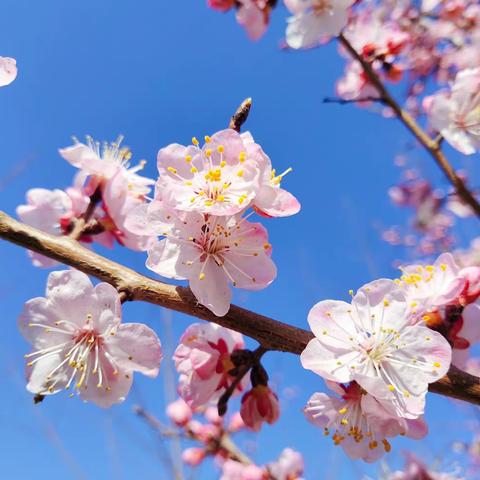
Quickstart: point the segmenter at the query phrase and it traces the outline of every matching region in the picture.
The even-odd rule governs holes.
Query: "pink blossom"
[[[17,75],[17,71],[16,60],[12,58],[8,57],[0,57],[0,87],[7,86],[15,80]]]
[[[433,96],[428,114],[431,124],[454,148],[467,155],[475,153],[480,147],[480,123],[478,119],[478,113],[480,109],[480,68],[462,70],[457,75],[454,83],[451,88],[450,92],[439,92]]]
[[[453,336],[450,332],[453,342],[453,354],[452,363],[459,368],[465,368],[469,359],[470,347],[480,341],[480,299],[475,302],[466,305],[461,314],[461,318],[457,322],[456,328],[454,329]]]
[[[238,8],[236,16],[237,21],[246,31],[249,38],[254,41],[259,40],[265,33],[267,29],[269,20],[269,8],[266,0],[238,0]]]
[[[351,303],[329,300],[323,301],[314,306],[309,314],[308,321],[315,336],[301,354],[301,361],[304,368],[311,370],[327,379],[340,383],[355,381],[370,394],[383,401],[390,402],[398,415],[407,418],[415,418],[423,413],[428,384],[440,379],[448,370],[451,360],[451,348],[446,339],[440,334],[420,325],[411,325],[410,314],[403,291],[393,281],[381,279],[370,283],[358,290]]]
[[[59,150],[60,155],[72,165],[80,169],[88,175],[92,177],[87,187],[87,194],[92,194],[98,186],[114,177],[119,171],[123,171],[128,180],[128,186],[129,190],[139,196],[145,195],[149,193],[153,180],[143,177],[137,174],[145,165],[145,161],[141,161],[137,166],[130,168],[131,152],[128,147],[122,147],[121,144],[124,138],[120,136],[116,141],[110,144],[106,142],[102,144],[93,140],[91,137],[87,137],[87,145],[77,141],[72,146]]]
[[[252,464],[246,465],[236,461],[232,460],[226,460],[222,466],[222,475],[219,480],[266,480],[269,478],[267,472],[262,468]]]
[[[300,478],[303,474],[304,468],[304,463],[302,455],[298,452],[290,448],[285,448],[280,455],[277,461],[269,464],[268,469],[271,475],[277,480],[300,480]]]
[[[186,403],[183,399],[180,398],[173,402],[172,402],[167,406],[166,413],[170,420],[178,426],[184,426],[188,424],[192,417],[193,413],[190,407]]]
[[[369,81],[361,65],[357,62],[353,61],[348,63],[345,72],[344,76],[337,81],[336,88],[337,94],[342,98],[350,100],[369,97],[374,98],[378,98],[378,93],[374,86]],[[370,102],[361,102],[367,104]]]
[[[60,236],[66,233],[67,229],[74,214],[72,201],[70,197],[66,192],[57,189],[53,190],[49,190],[40,188],[29,189],[26,195],[27,204],[18,206],[16,210],[21,221],[51,235]],[[29,252],[33,264],[39,267],[50,268],[58,264],[56,261],[35,252]]]
[[[293,15],[288,20],[288,25],[286,31],[286,41],[289,47],[296,49],[305,48],[310,48],[319,45],[325,37],[331,37],[339,35],[343,29],[347,24],[350,6],[353,4],[354,0],[285,0],[285,4]]]
[[[407,301],[412,310],[412,313],[419,317],[427,312],[435,310],[439,307],[453,302],[458,298],[465,287],[466,281],[465,276],[461,275],[461,270],[450,253],[444,253],[438,257],[432,265],[424,265],[416,264],[401,267],[402,275],[399,282],[397,282],[405,293]]]
[[[96,240],[106,246],[111,247],[116,240],[122,245],[135,250],[146,250],[152,242],[152,238],[141,233],[135,235],[125,227],[126,220],[131,211],[145,202],[145,196],[149,193],[154,180],[141,176],[136,173],[143,168],[146,162],[142,160],[136,167],[130,168],[131,151],[126,147],[121,147],[122,136],[112,144],[104,143],[102,146],[87,136],[87,144],[77,143],[70,147],[60,150],[60,154],[70,163],[74,166],[81,169],[80,176],[85,185],[81,185],[87,195],[92,195],[100,188],[102,204],[102,212],[97,211],[96,216],[98,221],[104,229],[103,233],[96,236]]]
[[[421,418],[411,420],[399,417],[390,410],[390,406],[368,394],[356,383],[351,383],[348,387],[328,381],[328,385],[340,396],[331,396],[324,393],[315,393],[310,399],[305,409],[305,414],[308,420],[323,429],[326,436],[330,435],[335,445],[341,445],[347,455],[353,459],[362,459],[367,462],[374,462],[385,453],[390,452],[391,446],[387,438],[403,435],[416,439],[424,437],[427,432],[427,426]]]
[[[237,213],[243,210],[250,204],[259,188],[259,171],[258,167],[259,159],[248,154],[241,135],[234,130],[228,129],[216,133],[211,137],[205,137],[206,142],[203,148],[199,148],[198,140],[192,139],[194,145],[186,147],[177,144],[173,144],[161,149],[158,154],[158,166],[160,177],[157,183],[157,189],[161,194],[162,199],[166,205],[180,210],[201,212],[216,215],[229,215]]]
[[[199,407],[217,399],[231,383],[234,378],[229,373],[234,367],[230,356],[234,350],[244,348],[243,336],[238,333],[211,323],[197,323],[189,326],[180,339],[180,343],[174,354],[175,366],[180,375],[179,382],[179,393],[191,408]],[[239,391],[243,390],[244,384],[238,386]]]
[[[32,299],[27,302],[19,319],[19,328],[23,335],[33,346],[35,351],[27,355],[28,390],[33,393],[44,395],[54,394],[63,389],[75,389],[83,400],[88,400],[102,407],[108,407],[125,399],[131,387],[134,370],[151,377],[157,376],[162,356],[160,343],[155,333],[145,325],[133,323],[121,324],[121,306],[118,292],[109,284],[101,283],[94,287],[87,276],[79,271],[68,270],[51,273],[48,278],[46,296]]]
[[[234,7],[235,3],[235,0],[207,0],[207,3],[210,8],[221,11],[226,11]]]
[[[221,417],[218,413],[218,408],[215,406],[211,406],[205,409],[204,415],[205,419],[210,423],[216,426],[221,426],[223,423],[223,417]]]
[[[229,311],[232,293],[228,285],[249,290],[259,290],[268,286],[276,276],[276,268],[271,258],[271,247],[266,229],[260,223],[251,223],[237,215],[220,217],[208,216],[194,212],[177,212],[165,209],[161,202],[155,201],[147,207],[143,207],[133,212],[126,226],[136,232],[155,233],[166,237],[150,248],[147,263],[148,268],[165,277],[177,279],[188,279],[190,288],[199,302],[218,316],[223,316]]]
[[[198,466],[203,460],[206,456],[206,452],[203,448],[195,447],[185,449],[182,453],[182,461],[188,465],[193,466]]]
[[[278,420],[280,412],[278,397],[267,385],[256,385],[251,390],[244,394],[242,400],[240,413],[246,426],[252,430],[258,432],[261,428],[262,424],[265,422],[271,425]]]

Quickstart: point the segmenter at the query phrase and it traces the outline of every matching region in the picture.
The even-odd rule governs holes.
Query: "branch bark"
[[[77,269],[100,280],[111,284],[118,289],[126,300],[135,301],[143,301],[164,307],[224,326],[254,339],[265,349],[291,353],[299,355],[313,336],[311,332],[304,330],[233,305],[225,317],[218,317],[197,302],[191,291],[187,288],[170,285],[150,278],[88,250],[72,238],[52,236],[15,220],[0,210],[0,238],[41,254]],[[480,405],[480,379],[457,369],[453,365],[447,375],[430,386],[430,391]]]
[[[480,204],[475,197],[466,186],[462,179],[458,176],[441,149],[441,142],[430,137],[420,126],[410,114],[400,107],[400,106],[387,89],[369,62],[358,52],[354,48],[345,36],[342,34],[338,37],[340,42],[353,58],[360,63],[364,71],[371,83],[377,91],[382,101],[392,109],[398,118],[414,136],[430,155],[434,160],[452,185],[464,203],[468,204],[480,219]]]

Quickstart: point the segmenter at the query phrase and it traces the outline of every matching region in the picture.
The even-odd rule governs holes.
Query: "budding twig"
[[[311,332],[304,330],[233,305],[225,316],[219,318],[199,303],[189,289],[168,284],[149,278],[93,252],[70,238],[53,236],[17,221],[0,211],[0,237],[6,240],[75,268],[102,281],[109,283],[121,291],[125,291],[130,301],[144,301],[215,323],[243,334],[258,341],[262,347],[268,350],[287,352],[299,355],[314,336]],[[430,391],[480,405],[480,379],[452,367],[447,375],[438,381],[430,385]]]
[[[387,89],[371,65],[351,44],[345,36],[342,34],[338,37],[340,42],[353,58],[360,63],[371,84],[377,91],[382,101],[392,109],[398,118],[410,131],[431,156],[453,186],[464,203],[468,204],[480,219],[480,204],[475,197],[455,171],[441,150],[441,142],[432,138],[425,132],[408,112],[402,109]]]
[[[247,97],[238,108],[234,115],[232,116],[229,124],[229,128],[236,130],[238,132],[240,132],[242,126],[247,119],[252,105],[252,99]]]
[[[217,407],[219,416],[223,416],[227,412],[228,402],[237,387],[245,376],[250,370],[254,365],[258,363],[260,359],[267,351],[264,347],[260,346],[253,352],[251,358],[244,364],[239,367],[235,377],[233,381],[221,396],[218,401]]]

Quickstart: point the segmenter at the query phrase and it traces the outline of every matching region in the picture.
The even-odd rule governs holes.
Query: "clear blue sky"
[[[156,150],[172,142],[186,143],[193,135],[202,136],[224,128],[238,103],[249,95],[255,103],[247,125],[280,170],[293,166],[284,184],[300,198],[304,208],[297,217],[267,221],[279,274],[273,286],[259,293],[237,295],[236,302],[277,319],[306,328],[306,312],[317,301],[327,298],[347,298],[347,292],[378,276],[393,276],[392,260],[407,255],[383,243],[378,236],[382,226],[405,222],[406,215],[389,204],[386,191],[400,175],[392,160],[395,153],[404,147],[409,137],[397,123],[352,106],[322,105],[322,98],[333,94],[333,84],[344,68],[333,45],[311,52],[289,53],[279,50],[286,12],[279,7],[267,36],[260,43],[250,43],[232,16],[208,10],[204,0],[169,1],[85,0],[80,2],[3,0],[0,5],[0,55],[16,57],[19,65],[19,78],[9,87],[0,89],[0,207],[12,215],[29,187],[64,188],[70,183],[74,170],[58,156],[57,149],[70,143],[70,137],[89,134],[102,141],[123,133],[136,158],[149,160],[146,172],[155,176]],[[131,412],[132,405],[139,402],[163,419],[164,403],[173,391],[168,357],[157,381],[138,377],[128,402],[106,411],[60,395],[34,407],[23,383],[23,355],[29,349],[16,329],[16,318],[25,300],[43,294],[47,271],[32,268],[24,251],[3,241],[0,245],[0,297],[2,312],[2,331],[0,337],[0,376],[2,384],[0,399],[0,469],[3,478],[72,479],[168,479],[162,465],[162,445]],[[301,451],[306,458],[306,479],[356,479],[367,473],[373,476],[379,467],[350,461],[317,430],[304,421],[301,409],[311,393],[324,388],[320,378],[302,369],[295,355],[269,353],[265,362],[282,398],[283,417],[275,426],[265,428],[258,438],[242,434],[238,440],[260,464],[274,459],[286,445]],[[438,456],[454,459],[449,446],[453,439],[470,439],[472,426],[465,415],[473,409],[432,395],[427,400],[431,434],[425,442],[394,441],[393,464],[400,465],[402,448],[412,448],[430,463]],[[142,321],[155,328],[169,351],[192,319],[141,304],[125,306],[124,321]],[[103,253],[138,270],[144,270],[145,255],[120,249]],[[428,170],[430,177],[446,185],[425,157],[418,153],[418,161]],[[213,479],[216,474],[208,463],[196,473],[196,479]],[[467,239],[473,228],[466,226],[461,237]],[[457,438],[446,434],[458,428]]]

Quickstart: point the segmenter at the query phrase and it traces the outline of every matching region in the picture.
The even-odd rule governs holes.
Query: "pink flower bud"
[[[182,461],[186,464],[192,466],[197,466],[202,462],[206,455],[205,451],[202,449],[197,447],[193,447],[187,449],[182,452]]]
[[[167,406],[166,413],[170,420],[178,426],[184,426],[191,420],[193,412],[192,412],[191,408],[187,405],[183,399],[180,398],[175,401],[171,403]]]
[[[223,421],[222,417],[220,417],[218,413],[218,409],[215,407],[209,407],[205,410],[204,414],[205,418],[211,423],[215,425],[220,426],[221,425]]]
[[[278,420],[279,414],[279,404],[277,395],[267,386],[263,385],[257,385],[244,395],[242,399],[242,403],[240,413],[243,420],[246,426],[255,431],[259,431],[263,421],[272,424]]]

